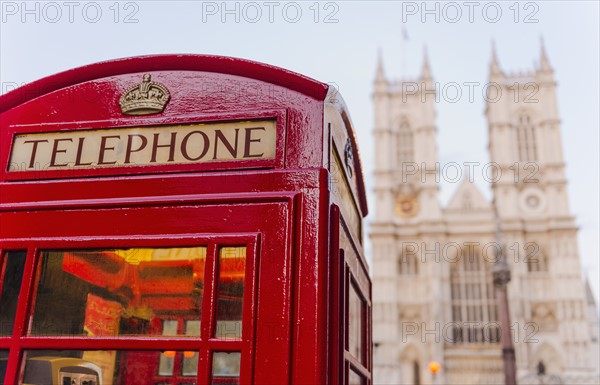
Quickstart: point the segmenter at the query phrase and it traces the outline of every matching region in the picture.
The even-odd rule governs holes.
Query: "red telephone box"
[[[7,384],[97,385],[286,384],[371,384],[371,288],[363,247],[363,218],[367,213],[364,184],[353,128],[341,97],[327,85],[279,68],[248,61],[217,56],[171,55],[121,59],[77,68],[31,83],[0,97],[0,382]]]

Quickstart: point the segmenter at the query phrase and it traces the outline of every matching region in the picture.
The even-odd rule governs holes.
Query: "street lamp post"
[[[501,246],[502,253],[499,259],[495,263],[492,270],[494,285],[496,289],[497,297],[498,312],[500,316],[502,353],[504,364],[505,385],[516,385],[516,365],[515,352],[512,339],[512,335],[510,327],[510,319],[508,298],[507,291],[507,285],[511,278],[510,270],[506,261],[506,257],[503,246]]]
[[[497,296],[497,305],[501,326],[501,340],[505,382],[505,385],[516,385],[516,362],[515,353],[510,325],[510,319],[507,286],[511,279],[511,273],[510,268],[507,262],[506,250],[502,238],[502,234],[496,201],[494,196],[493,208],[494,207],[496,222],[496,240],[499,247],[499,251],[492,268],[493,281]]]

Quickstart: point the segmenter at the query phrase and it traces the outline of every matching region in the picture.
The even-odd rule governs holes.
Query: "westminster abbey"
[[[582,275],[575,219],[569,209],[554,71],[542,45],[537,68],[528,73],[508,74],[500,66],[494,49],[489,67],[489,92],[486,102],[489,162],[493,200],[488,201],[469,177],[464,177],[445,208],[439,202],[440,174],[436,140],[435,82],[426,56],[418,79],[411,81],[392,81],[386,78],[380,57],[374,84],[375,188],[376,209],[370,232],[372,244],[374,384],[448,384],[461,385],[504,384],[500,316],[491,275],[500,232],[512,275],[508,290],[512,338],[515,347],[518,384],[599,384],[598,313],[591,290]],[[435,376],[427,368],[431,362],[439,362],[442,368]],[[530,101],[533,89],[536,102]]]

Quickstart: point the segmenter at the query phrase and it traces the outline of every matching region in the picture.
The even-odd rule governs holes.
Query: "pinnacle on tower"
[[[431,79],[431,73],[428,56],[427,52],[427,48],[428,47],[424,46],[424,54],[422,70],[421,75],[421,79],[422,79],[426,80]]]
[[[378,54],[377,65],[375,82],[378,83],[382,83],[386,81],[383,66],[382,52],[380,47],[378,50]]]
[[[490,66],[490,75],[498,74],[502,74],[498,61],[496,51],[495,41],[493,39],[492,41],[492,56]]]
[[[543,37],[540,37],[540,43],[541,47],[540,56],[540,70],[543,71],[552,71],[552,67],[550,65],[546,52]]]

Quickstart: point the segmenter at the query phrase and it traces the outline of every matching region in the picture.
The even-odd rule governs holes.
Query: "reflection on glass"
[[[174,336],[178,335],[177,328],[178,330],[178,321],[176,320],[164,320],[163,323],[163,328],[162,335],[165,336]]]
[[[215,337],[222,338],[241,338],[242,334],[242,314],[244,290],[244,284],[246,260],[246,247],[224,247],[219,250],[219,255],[217,293],[217,321],[215,333]]]
[[[349,303],[349,352],[363,364],[363,350],[364,324],[364,311],[363,309],[364,305],[362,300],[356,291],[354,284],[350,284]]]
[[[158,372],[160,376],[172,376],[174,372],[174,366],[176,351],[165,351],[160,354],[159,368]]]
[[[4,380],[6,372],[7,365],[9,352],[8,350],[0,350],[0,384],[4,384]]]
[[[201,306],[204,289],[204,273],[206,254],[206,247],[184,248],[148,248],[81,251],[53,251],[43,252],[37,269],[39,278],[30,335],[79,335],[102,336],[135,335],[176,335],[178,330],[164,334],[163,330],[152,326],[164,319],[176,316],[200,318]]]
[[[200,321],[198,320],[188,320],[186,321],[185,322],[185,335],[188,336],[196,336],[194,337],[200,336]]]
[[[32,350],[25,352],[23,362],[25,366],[23,377],[18,384],[53,385],[57,384],[54,379],[59,379],[58,385],[66,384],[89,385],[105,385],[174,383],[181,384],[189,380],[182,381],[173,376],[169,381],[160,377],[157,351],[80,351],[48,350],[42,351]],[[190,376],[197,376],[197,369],[193,374],[190,370]],[[173,352],[174,355],[181,355],[185,352]]]
[[[26,251],[10,251],[5,253],[4,259],[0,258],[0,324],[0,336],[10,336],[12,333],[23,273],[26,256]]]
[[[239,384],[240,370],[241,356],[241,352],[214,352],[212,355],[213,366],[212,364],[212,384]]]

